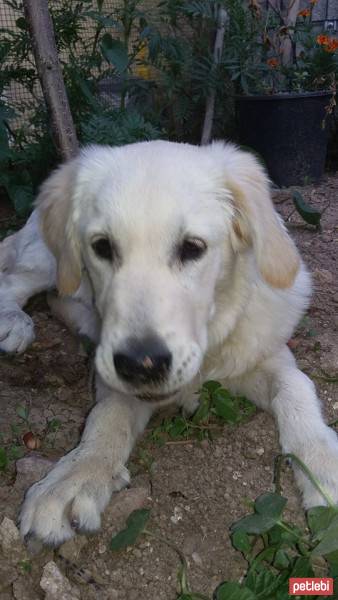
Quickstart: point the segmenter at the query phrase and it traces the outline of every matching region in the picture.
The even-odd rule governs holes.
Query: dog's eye
[[[207,247],[204,241],[198,238],[194,238],[190,239],[185,239],[179,249],[179,257],[181,262],[185,262],[194,260],[198,260],[205,252]]]
[[[113,257],[113,251],[112,246],[110,242],[107,238],[98,238],[92,243],[92,247],[96,255],[100,258],[111,261]]]

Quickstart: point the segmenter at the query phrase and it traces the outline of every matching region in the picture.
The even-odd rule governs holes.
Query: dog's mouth
[[[151,392],[145,392],[138,394],[136,394],[136,398],[143,401],[148,402],[160,402],[166,400],[171,399],[178,394],[179,390],[177,389],[170,392],[164,393],[160,393],[156,394]]]

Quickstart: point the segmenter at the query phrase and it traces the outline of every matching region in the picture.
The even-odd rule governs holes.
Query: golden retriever
[[[219,379],[232,392],[243,394],[276,417],[283,452],[292,452],[304,461],[328,492],[338,502],[338,446],[336,434],[324,423],[313,383],[299,370],[286,344],[307,306],[311,290],[310,276],[273,206],[267,176],[256,158],[232,145],[219,142],[203,147],[160,141],[139,143],[117,148],[91,146],[53,173],[41,188],[36,208],[25,227],[0,246],[2,272],[0,278],[0,349],[22,352],[34,337],[32,319],[21,310],[30,295],[56,286],[60,294],[53,307],[77,332],[90,336],[96,344],[97,402],[88,419],[80,444],[58,462],[47,476],[28,490],[21,512],[21,534],[33,534],[46,543],[57,545],[72,537],[77,530],[91,531],[99,529],[101,515],[114,491],[122,488],[130,479],[125,464],[135,440],[156,408],[175,401],[189,411],[195,409],[194,393],[205,379]],[[297,467],[295,473],[306,507],[323,503],[322,497]]]

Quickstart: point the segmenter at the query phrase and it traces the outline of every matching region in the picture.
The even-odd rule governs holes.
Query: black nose
[[[113,355],[114,365],[117,373],[120,378],[134,385],[154,383],[158,383],[162,381],[167,377],[172,361],[172,356],[167,347],[160,339],[154,336],[150,336],[141,340],[137,339],[129,339],[123,349]]]

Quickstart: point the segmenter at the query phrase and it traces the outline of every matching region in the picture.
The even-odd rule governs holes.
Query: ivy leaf
[[[217,589],[214,595],[214,600],[255,600],[255,597],[251,590],[245,587],[241,587],[240,584],[233,582],[223,582]]]
[[[127,68],[129,63],[129,59],[128,52],[125,46],[121,41],[117,39],[113,39],[109,33],[106,33],[102,38],[100,46],[103,54],[107,61],[114,66],[119,73],[123,73]]]
[[[126,523],[127,527],[115,535],[112,539],[110,545],[111,550],[118,551],[127,547],[135,543],[135,542],[138,537],[142,532],[150,516],[150,509],[139,509],[132,512],[127,519]]]
[[[299,191],[294,191],[292,197],[295,207],[297,211],[308,224],[314,225],[318,227],[320,224],[322,213],[309,205],[305,202],[302,196]]]

